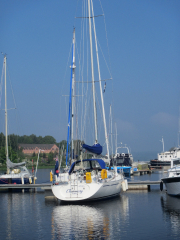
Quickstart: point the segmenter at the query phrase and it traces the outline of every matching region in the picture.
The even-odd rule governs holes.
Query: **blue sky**
[[[160,152],[162,149],[161,138],[164,137],[166,151],[177,143],[178,124],[180,101],[180,2],[175,0],[169,1],[163,0],[131,0],[127,1],[121,0],[107,0],[102,2],[106,26],[109,51],[108,64],[114,81],[107,81],[107,94],[105,98],[107,120],[109,116],[109,107],[112,103],[113,111],[113,122],[117,122],[118,134],[118,143],[122,142],[130,147],[132,152],[149,151]],[[80,1],[72,0],[61,1],[57,0],[50,1],[46,0],[12,0],[6,1],[0,0],[0,51],[7,53],[8,69],[18,110],[19,135],[27,135],[34,134],[43,136],[51,135],[58,141],[66,139],[67,125],[67,111],[63,95],[68,94],[69,88],[70,71],[67,65],[72,39],[73,26],[78,30],[78,22],[75,16],[81,16]],[[94,4],[95,15],[102,14],[98,0]],[[103,40],[100,24],[103,24],[104,18],[97,22],[97,33],[100,32],[100,40]],[[15,127],[10,132],[16,133]],[[109,119],[106,123],[109,127]],[[1,59],[3,65],[3,55]]]

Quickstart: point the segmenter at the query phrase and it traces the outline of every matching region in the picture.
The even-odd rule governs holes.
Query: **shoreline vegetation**
[[[25,135],[21,136],[13,134],[9,134],[11,135],[8,135],[8,148],[9,156],[10,160],[14,163],[17,163],[25,161],[26,163],[26,168],[31,169],[33,165],[35,169],[38,157],[38,154],[34,152],[30,155],[24,154],[23,149],[20,145],[21,144],[34,144],[32,145],[41,144],[55,144],[58,148],[59,149],[59,153],[56,150],[55,152],[43,153],[42,150],[39,154],[39,158],[38,169],[43,168],[54,167],[55,165],[56,158],[60,158],[59,154],[60,153],[62,154],[62,160],[61,164],[62,168],[65,167],[66,163],[66,155],[67,141],[65,140],[60,141],[62,142],[57,142],[55,138],[49,135],[44,137],[40,136],[36,136],[35,134],[31,134],[30,136]],[[0,170],[6,168],[6,157],[5,136],[1,131],[0,136]],[[75,156],[80,156],[80,151],[82,142],[79,140],[74,140],[74,152]],[[71,145],[69,142],[69,150],[71,149],[70,145]]]
[[[29,136],[26,135],[22,136],[17,135],[13,134],[9,134],[11,135],[8,135],[8,146],[9,158],[13,163],[17,163],[25,161],[26,163],[26,167],[31,170],[33,165],[35,169],[36,167],[38,156],[38,154],[34,152],[30,155],[23,152],[23,148],[19,146],[21,145],[19,144],[34,144],[32,145],[41,144],[54,144],[58,147],[59,151],[51,152],[47,153],[43,153],[43,151],[39,153],[39,159],[38,168],[51,168],[55,166],[55,161],[58,156],[59,159],[59,152],[60,153],[62,146],[64,150],[62,158],[62,168],[65,164],[65,157],[67,142],[66,140],[62,140],[61,142],[57,142],[55,138],[51,136],[47,136],[43,137],[41,136],[37,137],[36,135],[32,134]],[[6,153],[5,140],[5,136],[1,131],[0,136],[0,170],[5,170],[6,168]]]

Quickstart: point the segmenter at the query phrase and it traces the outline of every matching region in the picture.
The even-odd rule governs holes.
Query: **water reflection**
[[[164,195],[166,196],[161,197],[161,204],[164,215],[164,219],[166,223],[170,222],[171,224],[172,231],[176,234],[177,233],[179,233],[180,225],[180,198],[174,197],[168,195]]]
[[[119,227],[122,221],[122,226],[128,219],[129,213],[129,209],[128,198],[125,196],[121,197],[118,197],[114,199],[98,202],[89,203],[81,205],[75,204],[71,205],[65,205],[60,203],[59,206],[54,206],[52,214],[52,231],[55,235],[54,234],[55,239],[61,239],[63,236],[63,239],[98,239],[100,238],[105,239],[111,239],[112,236],[114,236],[114,231],[119,231]]]
[[[0,211],[0,215],[3,216],[3,220],[1,223],[1,239],[25,239],[30,234],[34,233],[34,229],[36,229],[36,236],[39,237],[42,235],[43,229],[43,224],[45,212],[42,212],[41,209],[42,202],[44,198],[40,193],[38,193],[39,199],[35,193],[18,193],[12,192],[14,193],[1,193],[0,200],[0,204],[1,208]]]

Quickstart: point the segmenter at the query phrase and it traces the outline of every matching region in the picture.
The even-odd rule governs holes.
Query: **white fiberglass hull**
[[[123,180],[120,175],[114,179],[109,181],[104,180],[104,182],[95,182],[89,183],[77,181],[72,181],[67,184],[52,185],[52,191],[55,196],[59,199],[63,201],[79,201],[96,200],[105,198],[109,198],[120,194],[121,188],[121,184]]]
[[[168,194],[174,196],[179,196],[180,198],[180,177],[170,177],[166,178],[162,179],[162,180],[166,187],[167,191]]]

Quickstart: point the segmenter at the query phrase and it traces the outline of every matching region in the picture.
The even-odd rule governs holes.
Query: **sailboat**
[[[105,114],[104,104],[102,91],[101,80],[100,67],[99,62],[97,40],[96,36],[95,19],[92,0],[87,0],[88,10],[89,32],[90,46],[91,66],[91,70],[93,98],[94,121],[95,139],[94,145],[90,146],[86,144],[82,144],[82,149],[81,154],[79,160],[73,162],[70,167],[68,174],[68,180],[63,182],[57,181],[51,186],[54,196],[60,200],[69,202],[86,201],[96,200],[113,197],[119,195],[121,190],[121,185],[124,179],[123,174],[118,172],[116,167],[112,170],[107,169],[105,161],[101,158],[99,158],[104,148],[98,143],[97,124],[96,102],[95,95],[94,65],[93,62],[92,35],[92,27],[94,31],[94,34],[96,53],[98,69],[100,92],[101,97],[102,111],[104,127],[107,150],[108,163],[110,163],[109,151],[109,147],[107,134]],[[72,58],[72,62],[71,69],[73,69],[75,57],[74,58],[75,40],[75,30],[73,31]],[[84,158],[85,154],[84,154],[83,150],[93,155],[93,158]],[[69,116],[73,116],[72,112]],[[68,126],[70,126],[70,122],[69,120]],[[72,154],[73,157],[73,151]]]
[[[25,162],[15,163],[11,162],[10,158],[9,160],[8,143],[8,137],[7,122],[8,118],[7,113],[7,101],[6,82],[6,66],[7,58],[5,53],[4,57],[3,68],[4,72],[5,86],[5,142],[6,160],[7,172],[4,174],[0,175],[0,184],[27,184],[32,183],[32,177],[29,172],[25,165],[27,164]]]

